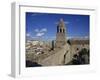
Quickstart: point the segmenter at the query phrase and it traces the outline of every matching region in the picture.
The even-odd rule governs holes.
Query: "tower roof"
[[[63,18],[61,18],[59,23],[58,26],[61,27],[65,27],[64,21]]]

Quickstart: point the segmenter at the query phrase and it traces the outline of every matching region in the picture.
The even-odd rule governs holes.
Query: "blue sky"
[[[44,13],[40,13],[26,12],[26,35],[27,39],[41,39],[45,40],[52,39],[50,40],[55,39],[56,35],[56,32],[57,24],[62,17],[65,23],[66,31],[67,29],[66,34],[67,34],[66,37],[89,37],[89,15],[82,15],[66,14],[60,14]]]

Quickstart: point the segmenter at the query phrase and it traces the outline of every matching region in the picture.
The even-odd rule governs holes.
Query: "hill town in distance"
[[[48,66],[52,66],[75,65],[83,65],[88,64],[90,63],[90,59],[89,38],[89,16],[87,15],[80,15],[62,14],[58,14],[40,13],[36,13],[26,12],[26,42],[25,49],[26,53],[25,51],[26,59],[26,67],[33,67]],[[75,37],[69,37],[69,35],[73,36]],[[57,21],[55,24],[52,22]],[[40,26],[44,26],[42,27]],[[78,34],[78,38],[77,36]],[[44,27],[45,26],[45,29]]]

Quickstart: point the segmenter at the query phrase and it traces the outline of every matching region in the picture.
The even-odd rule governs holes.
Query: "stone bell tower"
[[[67,43],[66,36],[66,30],[65,25],[63,19],[60,19],[59,24],[58,22],[57,29],[56,40],[55,47],[58,48],[62,47],[63,45]]]

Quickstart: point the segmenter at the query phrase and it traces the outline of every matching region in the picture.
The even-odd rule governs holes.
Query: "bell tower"
[[[67,43],[66,36],[66,30],[65,25],[63,19],[60,19],[59,24],[58,22],[57,29],[56,40],[55,47],[58,48],[62,47],[63,45]]]

